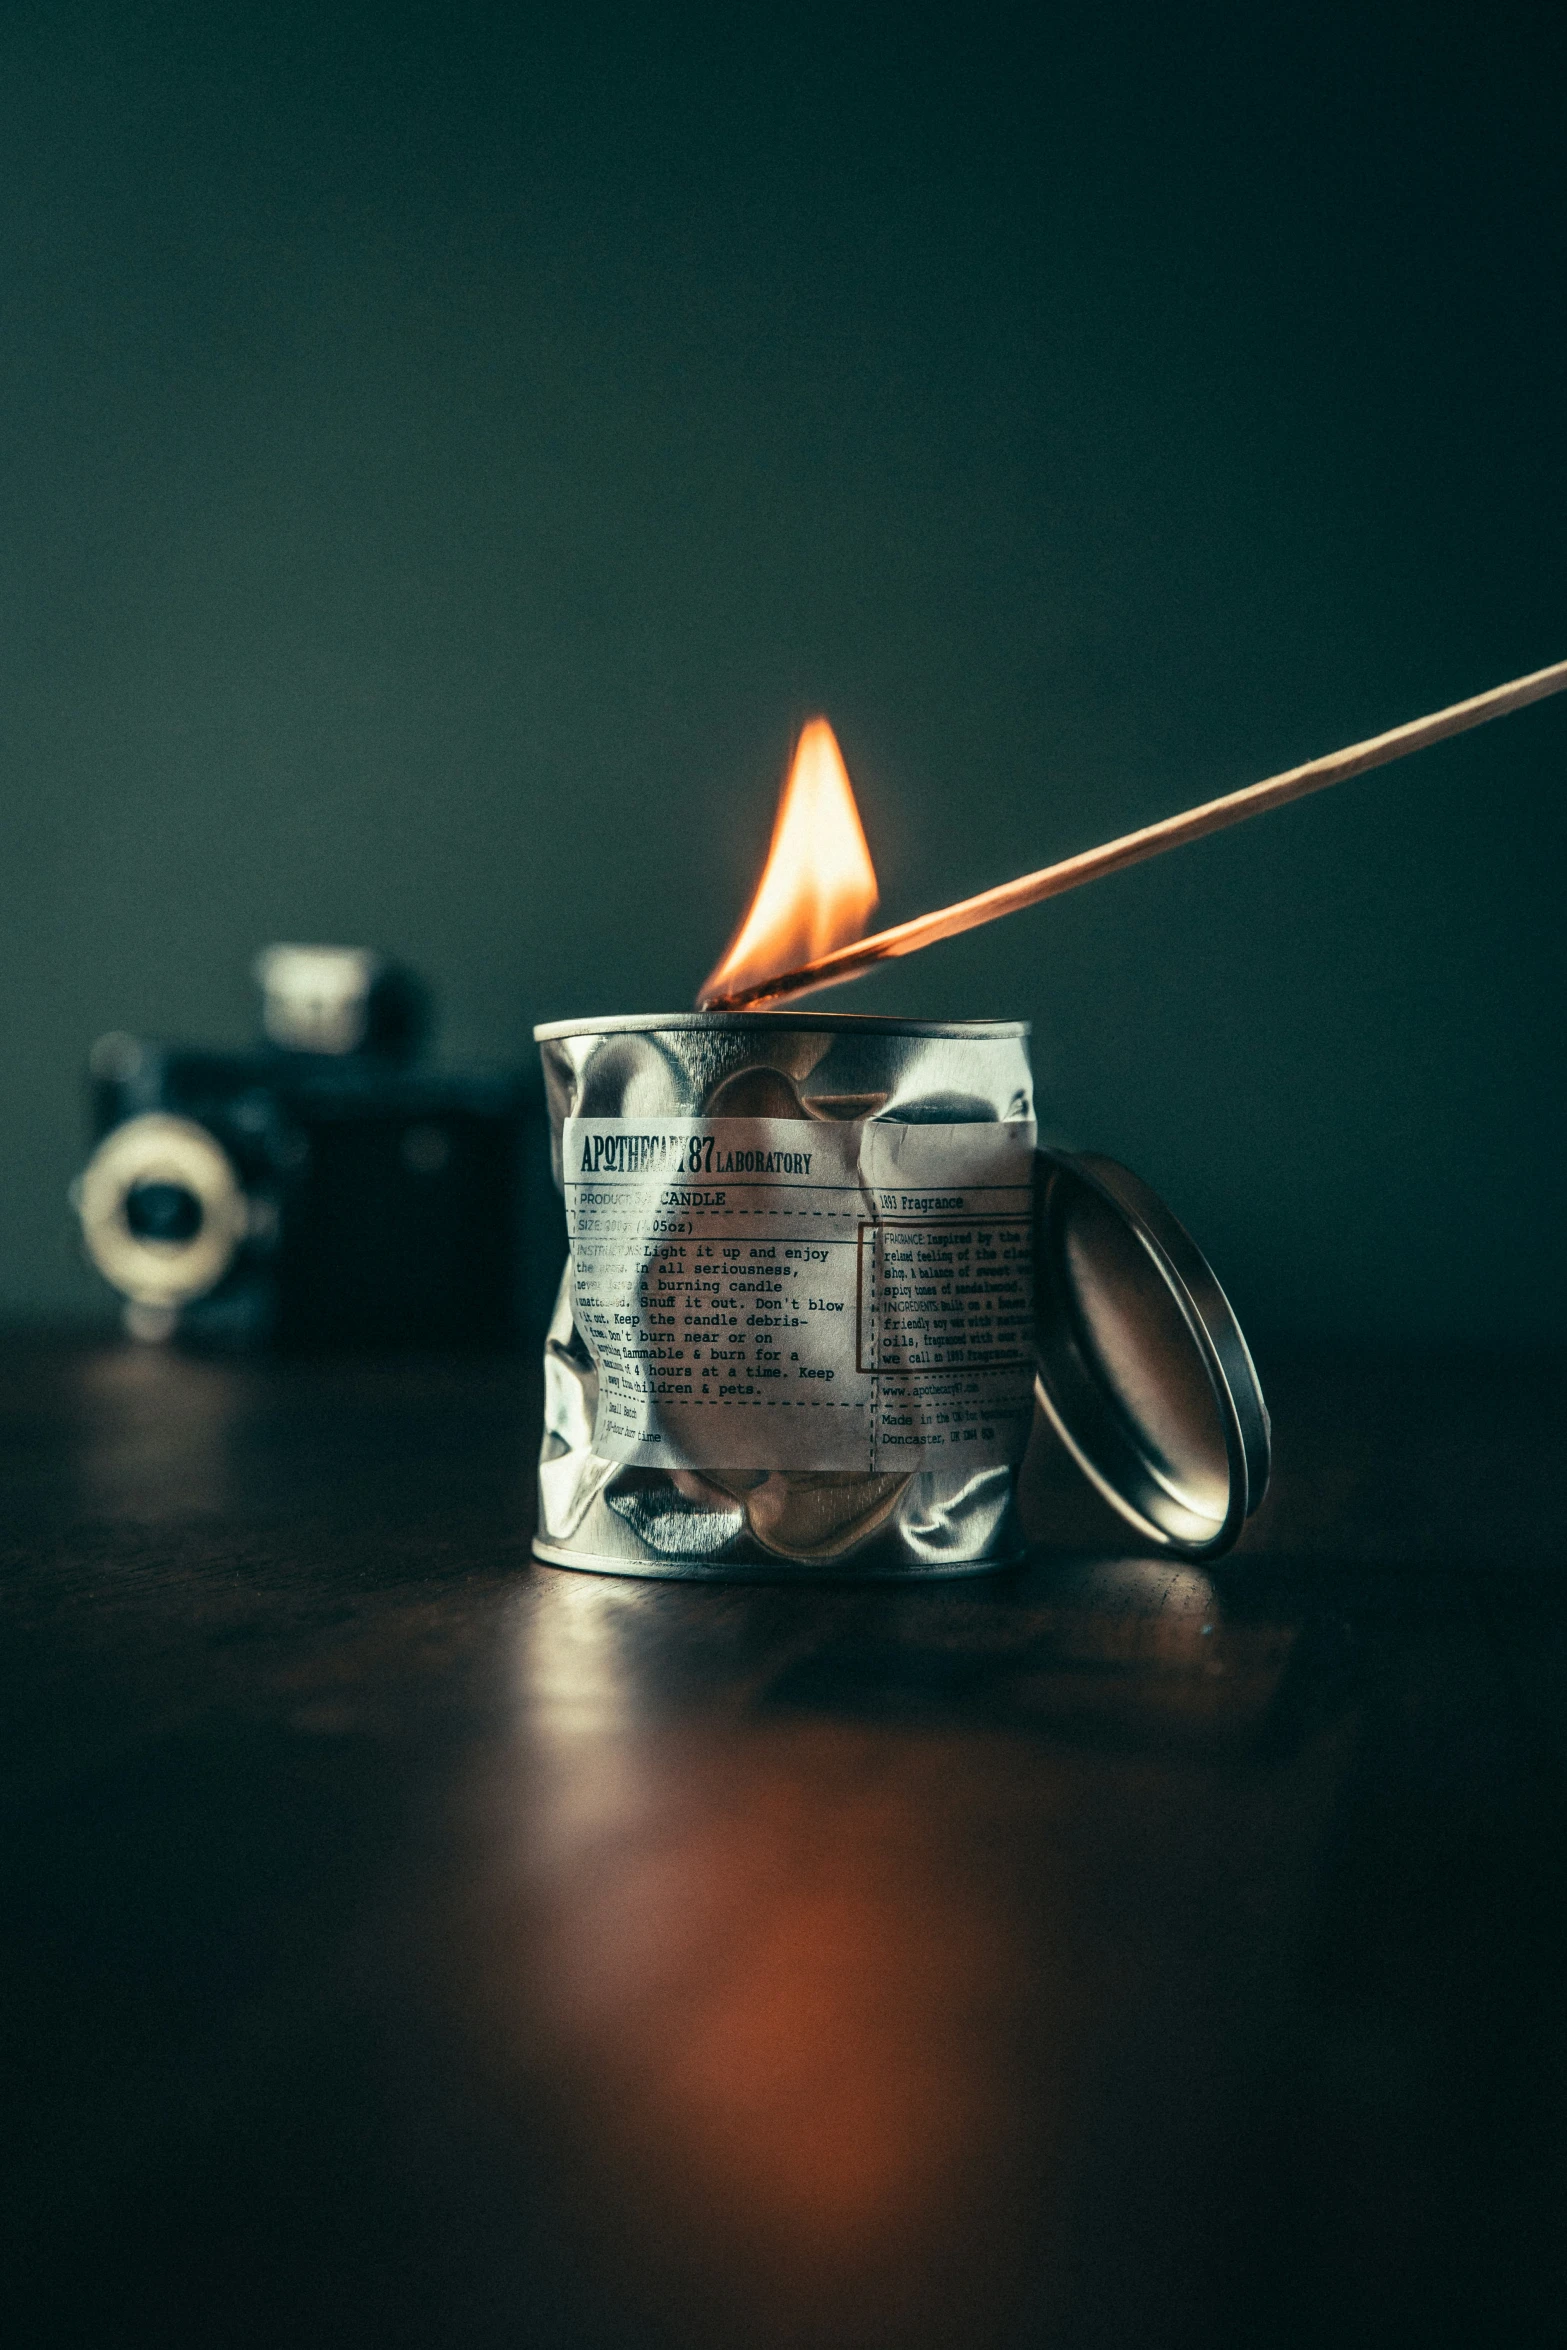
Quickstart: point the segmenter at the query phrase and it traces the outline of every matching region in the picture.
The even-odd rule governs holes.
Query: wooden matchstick
[[[737,1009],[802,994],[852,979],[881,961],[901,957],[1397,759],[1567,688],[1567,661],[1562,661],[1426,716],[1135,831],[1050,866],[841,947],[787,973],[731,993],[711,996],[700,1008]]]

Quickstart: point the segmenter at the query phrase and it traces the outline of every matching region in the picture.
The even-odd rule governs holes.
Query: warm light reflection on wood
[[[532,2163],[543,2157],[582,2268],[626,2314],[626,2338],[715,2350],[961,2343],[966,2350],[1070,2339],[1085,2305],[1106,2319],[1094,2339],[1153,2342],[1217,2246],[1215,2215],[1241,2187],[1236,2162],[1282,1913],[1253,1918],[1242,1895],[1277,1858],[1276,1771],[1254,1782],[1233,1767],[1269,1714],[1294,1638],[1290,1627],[1228,1628],[1209,1577],[1145,1559],[1042,1570],[1025,1600],[958,1601],[948,1592],[856,1602],[853,1686],[831,1679],[832,1644],[798,1647],[786,1628],[798,1598],[534,1570],[520,1617],[518,1715],[476,1821],[481,1858],[451,1924],[450,1979],[492,2100]],[[1301,1766],[1316,1792],[1294,1792],[1315,1821],[1348,1752],[1335,1727]],[[758,1624],[772,1624],[771,1664],[757,1680]]]
[[[941,1740],[923,1741],[894,1768],[886,1732],[781,1717],[756,1736],[739,1767],[718,1771],[704,1730],[638,1720],[635,1616],[612,1583],[552,1576],[529,1647],[530,1715],[547,1733],[533,1750],[545,1837],[530,1840],[525,1964],[531,2005],[549,2016],[545,2063],[633,2274],[658,2273],[675,2245],[681,2270],[718,2304],[747,2278],[755,2343],[827,2338],[812,2329],[855,2312],[855,2342],[895,2340],[954,2293],[954,2250],[992,2227],[979,2182],[1016,2152],[1015,2088],[986,2030],[1026,1971],[1012,1928],[979,1869],[929,1824],[943,1809]],[[999,2246],[995,2285],[1004,2298],[1015,2271]],[[950,2318],[975,2317],[972,2288]]]

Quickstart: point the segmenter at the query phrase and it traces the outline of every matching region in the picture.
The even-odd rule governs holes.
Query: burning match
[[[699,1009],[730,1010],[780,1001],[853,979],[877,964],[952,937],[1374,768],[1567,689],[1566,660],[1030,873],[867,937],[862,930],[877,902],[876,880],[846,772],[830,726],[818,719],[805,728],[780,806],[767,867],[738,935],[696,999]]]

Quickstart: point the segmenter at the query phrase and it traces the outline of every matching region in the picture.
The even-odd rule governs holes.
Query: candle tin
[[[638,1576],[905,1578],[983,1572],[1022,1556],[1014,1489],[1037,1397],[1085,1472],[1148,1541],[1198,1557],[1227,1548],[1267,1482],[1268,1420],[1244,1341],[1207,1263],[1154,1195],[1114,1162],[1037,1150],[1026,1024],[994,1021],[931,1023],[792,1011],[682,1014],[553,1023],[537,1030],[571,1250],[547,1344],[537,1555],[558,1564]]]

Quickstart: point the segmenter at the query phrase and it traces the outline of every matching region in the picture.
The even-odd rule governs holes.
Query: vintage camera
[[[88,1256],[124,1300],[124,1325],[136,1337],[301,1347],[499,1347],[524,1339],[543,1318],[565,1248],[552,1198],[542,1104],[524,1075],[447,1072],[418,1062],[429,1021],[429,994],[412,973],[362,949],[274,945],[257,958],[264,1039],[249,1051],[224,1051],[109,1034],[95,1044],[88,1064],[94,1153],[71,1191]]]

